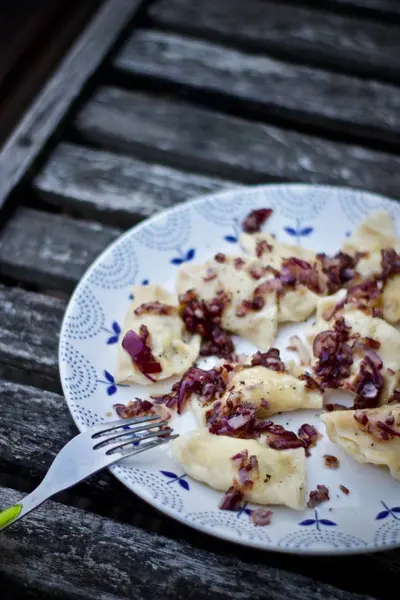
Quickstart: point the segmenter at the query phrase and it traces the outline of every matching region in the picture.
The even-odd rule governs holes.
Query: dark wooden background
[[[168,0],[140,1],[109,0],[96,26],[59,70],[0,154],[0,362],[0,507],[15,501],[39,483],[58,450],[76,432],[61,392],[57,361],[58,333],[68,298],[85,270],[98,254],[123,231],[141,219],[194,196],[238,184],[279,181],[325,182],[372,190],[400,199],[400,3],[396,0]],[[118,599],[139,598],[265,598],[273,600],[364,600],[397,598],[400,573],[400,551],[342,558],[307,558],[256,551],[206,537],[158,513],[104,472],[58,497],[0,535],[1,598]]]

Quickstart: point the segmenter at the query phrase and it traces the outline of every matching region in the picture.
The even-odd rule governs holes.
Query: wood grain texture
[[[196,196],[232,186],[229,182],[214,178],[184,172],[157,164],[151,164],[129,157],[90,149],[80,146],[63,143],[53,152],[48,162],[34,181],[34,188],[46,202],[74,211],[83,216],[97,219],[126,228],[135,223],[141,218],[151,216],[159,211]]]
[[[331,6],[335,8],[353,8],[357,11],[366,9],[381,15],[390,17],[391,15],[396,16],[400,16],[400,6],[397,0],[328,0],[328,6]],[[320,4],[319,0],[316,1]]]
[[[78,433],[64,398],[54,393],[0,379],[0,472],[24,480],[26,486],[32,489],[38,485],[48,470],[56,455],[67,442]],[[126,489],[106,470],[73,487],[70,493],[95,501],[108,508],[113,515],[125,510],[131,513],[131,519],[134,523],[136,512],[138,522],[144,513],[150,518],[158,517],[157,512]],[[147,526],[152,527],[151,520]],[[36,348],[32,347],[32,353]]]
[[[184,102],[144,93],[129,92],[114,88],[106,87],[99,90],[78,116],[76,126],[86,138],[115,149],[138,153],[145,157],[190,169],[248,182],[292,180],[341,184],[378,191],[394,196],[400,196],[400,157],[367,149],[354,145],[334,142],[256,122],[251,122],[192,106]]]
[[[194,3],[190,0],[159,0],[150,6],[149,13],[154,23],[158,26],[240,46],[259,51],[277,53],[303,63],[330,65],[343,71],[359,73],[373,77],[400,80],[400,66],[397,57],[400,51],[400,39],[398,26],[373,20],[347,16],[283,2],[271,2],[267,0],[217,0],[198,0]],[[326,3],[318,2],[319,7],[326,8]],[[399,3],[395,0],[392,8],[399,7]],[[381,0],[377,0],[377,4],[382,4]]]
[[[45,289],[52,288],[70,292],[88,267],[103,249],[119,235],[119,230],[86,221],[80,221],[61,215],[47,213],[28,208],[20,207],[7,222],[0,233],[0,274],[19,280],[35,284]]]
[[[136,12],[140,4],[140,0],[107,0],[75,43],[56,71],[36,98],[6,143],[0,154],[0,206],[13,188],[21,179],[48,139],[54,132],[73,100],[77,98],[86,82],[93,73],[109,50],[123,28]]]
[[[155,598],[195,600],[210,598],[214,600],[230,599],[237,600],[257,599],[281,600],[373,600],[368,593],[350,593],[328,584],[322,585],[318,578],[318,569],[313,577],[307,577],[268,565],[269,554],[249,551],[255,558],[244,560],[230,553],[217,551],[218,541],[214,551],[206,551],[189,542],[177,541],[103,518],[78,509],[69,508],[50,501],[8,529],[0,538],[0,572],[3,578],[29,589],[34,599],[50,592],[56,598],[91,600],[151,600]],[[0,488],[0,507],[20,501],[21,495],[9,489]],[[362,560],[364,570],[379,565],[379,559],[365,556]],[[357,563],[349,556],[345,561],[351,570]],[[301,562],[301,558],[290,557],[291,561]],[[330,557],[331,564],[338,563]],[[316,559],[314,565],[323,561]],[[384,581],[381,589],[387,588]]]
[[[263,56],[248,54],[215,44],[178,35],[149,30],[139,30],[133,34],[116,60],[116,66],[134,75],[146,76],[189,87],[201,93],[209,92],[240,99],[245,107],[254,106],[270,118],[280,116],[315,126],[321,126],[345,133],[353,132],[358,135],[398,143],[400,130],[400,89],[392,85],[367,80],[276,60]],[[399,30],[399,48],[400,52],[400,34]]]
[[[59,334],[60,327],[66,304],[63,300],[19,289],[0,285],[0,362],[6,366],[25,370],[31,375],[58,381],[58,362],[57,358]]]

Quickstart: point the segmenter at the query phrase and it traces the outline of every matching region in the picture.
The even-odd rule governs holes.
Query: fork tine
[[[133,439],[138,442],[138,444],[145,440],[150,440],[156,438],[162,438],[169,437],[173,429],[169,428],[168,429],[160,430],[155,432],[151,432],[146,435],[138,437]],[[120,449],[124,448],[124,447],[132,444],[133,440],[131,439],[124,442],[118,443],[110,447],[106,450],[106,454],[108,455],[112,454]],[[108,442],[106,445],[109,446]]]
[[[179,434],[175,434],[170,436],[164,437],[154,441],[141,445],[135,447],[122,449],[118,454],[119,458],[117,459],[126,458],[138,454],[146,450],[150,450],[151,449],[165,444],[170,441],[179,437]]]
[[[156,428],[160,429],[163,426],[167,425],[169,421],[166,420],[158,422],[152,423],[153,422],[143,424],[138,427],[136,427],[119,432],[115,428],[102,436],[98,436],[94,439],[99,439],[99,442],[95,445],[93,447],[94,450],[106,445],[110,442],[122,438],[133,435],[140,432],[145,431],[152,430]]]
[[[100,437],[108,433],[127,426],[139,424],[147,422],[156,421],[160,419],[160,416],[156,415],[150,415],[146,416],[140,417],[135,417],[128,419],[122,419],[114,421],[106,422],[92,428],[93,433],[91,437],[94,438]]]

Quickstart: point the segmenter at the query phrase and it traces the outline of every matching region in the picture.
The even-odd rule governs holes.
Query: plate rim
[[[269,190],[275,188],[305,189],[306,188],[319,189],[320,191],[336,189],[340,192],[354,194],[362,194],[374,200],[385,200],[398,205],[400,201],[392,197],[359,188],[326,183],[284,182],[257,184],[238,184],[223,190],[211,192],[184,200],[173,206],[164,209],[133,225],[105,247],[86,269],[79,279],[67,303],[59,331],[58,354],[58,367],[63,394],[70,414],[79,432],[85,430],[70,408],[70,401],[64,384],[65,370],[61,356],[62,343],[65,336],[66,321],[72,308],[75,304],[78,293],[83,282],[87,281],[94,270],[113,249],[132,234],[166,216],[180,211],[186,205],[194,206],[210,199],[217,201],[235,193],[250,191]],[[266,552],[273,552],[294,555],[317,556],[332,556],[355,555],[388,551],[400,548],[400,542],[373,547],[368,545],[356,548],[335,547],[320,549],[304,547],[298,549],[289,547],[275,545],[267,545],[265,541],[247,538],[241,539],[232,535],[224,530],[216,530],[211,527],[190,521],[174,509],[164,505],[150,502],[145,492],[139,488],[134,490],[135,484],[129,485],[128,481],[111,466],[106,469],[116,478],[131,492],[160,512],[188,527],[207,535],[221,539],[230,543],[253,548]]]

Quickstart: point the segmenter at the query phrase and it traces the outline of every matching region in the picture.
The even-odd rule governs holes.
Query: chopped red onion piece
[[[348,488],[341,484],[340,486],[339,484],[339,488],[345,495],[349,495],[350,491]]]
[[[229,510],[234,511],[239,510],[244,496],[243,492],[232,485],[227,491],[219,504],[219,508],[222,510]]]
[[[314,508],[320,504],[329,500],[330,499],[329,492],[328,488],[324,485],[317,485],[317,489],[310,492],[309,497],[307,504],[308,508]]]
[[[154,382],[156,380],[150,375],[153,374],[160,373],[162,370],[161,364],[156,360],[151,351],[151,349],[147,344],[149,333],[147,328],[145,325],[141,325],[140,330],[140,336],[132,330],[128,331],[125,335],[122,341],[122,347],[127,351],[136,367],[140,370],[143,375]]]

